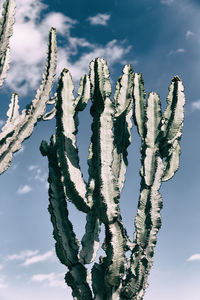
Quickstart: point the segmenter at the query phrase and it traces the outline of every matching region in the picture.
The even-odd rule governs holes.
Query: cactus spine
[[[132,299],[137,300],[143,299],[147,285],[147,277],[153,262],[154,247],[156,243],[157,233],[161,225],[160,212],[162,205],[162,200],[159,190],[162,182],[171,178],[178,169],[180,150],[179,142],[182,134],[183,118],[183,108],[185,101],[181,80],[177,76],[173,78],[169,91],[166,110],[162,115],[160,97],[155,93],[150,93],[146,104],[144,86],[141,74],[134,73],[130,65],[124,66],[122,76],[118,79],[113,101],[110,99],[111,87],[108,68],[104,59],[96,58],[90,64],[90,72],[89,77],[85,76],[80,80],[79,96],[75,99],[73,93],[74,88],[71,76],[68,70],[64,69],[61,74],[58,84],[56,106],[56,133],[52,136],[50,144],[43,141],[40,148],[42,155],[47,156],[49,163],[49,210],[54,230],[53,234],[56,241],[56,252],[59,259],[69,270],[65,277],[65,281],[72,289],[73,299],[118,300]],[[120,193],[124,185],[127,162],[127,148],[131,141],[132,115],[141,138],[141,187],[137,214],[135,220],[135,232],[133,241],[129,238],[123,225],[119,207]],[[93,118],[91,142],[89,148],[88,164],[89,168],[89,178],[87,184],[84,180],[79,166],[78,151],[76,144],[76,135],[78,131],[78,112],[84,109],[90,97],[92,102],[91,113]],[[87,214],[85,232],[81,242],[82,248],[74,233],[72,225],[68,218],[67,204],[66,199],[72,202],[81,211]],[[100,226],[103,222],[105,229],[105,239],[102,247],[106,254],[106,257],[99,256],[99,263],[94,263],[92,270],[92,291],[89,285],[89,281],[85,264],[89,264],[95,259],[99,245],[99,238]],[[132,251],[129,259],[125,256],[127,251]]]
[[[41,85],[38,89],[34,100],[19,114],[18,96],[15,92],[12,96],[7,115],[7,121],[0,134],[0,174],[4,172],[9,166],[12,160],[13,152],[18,151],[21,147],[22,142],[32,134],[34,127],[40,119],[47,120],[54,116],[54,111],[45,114],[47,104],[52,104],[53,102],[49,99],[54,80],[56,69],[56,56],[57,52],[56,39],[56,32],[54,28],[51,28],[49,35],[49,41],[46,66]],[[0,85],[2,85],[8,69],[9,57],[9,45],[8,47],[9,38],[12,34],[12,27],[14,20],[15,0],[6,0],[4,3],[4,8],[0,22]]]

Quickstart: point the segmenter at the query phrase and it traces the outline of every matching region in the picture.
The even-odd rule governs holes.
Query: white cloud
[[[106,26],[109,19],[110,19],[110,15],[108,14],[104,14],[98,13],[100,14],[95,15],[97,16],[89,17],[88,20],[89,21],[91,25],[101,25]]]
[[[38,165],[30,165],[28,168],[28,169],[31,173],[31,177],[28,179],[30,179],[33,180],[31,179],[37,180],[41,182],[47,181],[47,173],[42,173],[42,171]]]
[[[123,56],[129,52],[131,48],[131,46],[125,47],[124,48],[122,44],[120,45],[117,40],[112,40],[104,46],[101,46],[97,45],[94,50],[88,53],[83,54],[76,62],[71,65],[69,63],[69,68],[73,78],[76,82],[80,80],[80,77],[84,74],[89,72],[89,64],[91,60],[97,57],[105,58],[111,67],[114,63],[119,62],[122,60]]]
[[[0,265],[0,270],[4,269],[3,268],[3,265],[1,263]]]
[[[5,288],[9,287],[8,286],[5,282],[5,276],[0,276],[0,289]]]
[[[164,4],[169,5],[173,3],[175,1],[173,0],[161,0],[161,3]]]
[[[184,53],[185,51],[185,49],[181,48],[179,48],[175,50],[171,50],[168,54],[168,56],[174,55],[177,54]]]
[[[11,39],[10,45],[11,49],[11,65],[10,72],[8,72],[7,83],[10,88],[21,93],[26,94],[30,88],[31,89],[39,87],[39,80],[41,79],[41,75],[44,69],[44,62],[46,57],[46,53],[48,37],[48,33],[51,27],[56,27],[58,33],[65,35],[76,21],[72,20],[61,13],[53,12],[46,15],[42,21],[40,21],[40,17],[41,13],[47,6],[42,3],[41,0],[17,0],[16,19],[14,26],[14,33]]]
[[[200,100],[198,100],[193,102],[192,101],[191,106],[193,111],[196,110],[200,110]]]
[[[51,273],[47,274],[37,274],[33,275],[31,279],[32,281],[41,282],[45,282],[45,285],[48,286],[53,287],[57,287],[66,288],[66,285],[64,279],[64,274],[60,274]]]
[[[0,127],[1,127],[5,124],[5,120],[0,119]]]
[[[49,251],[41,255],[32,256],[31,258],[27,258],[23,264],[25,266],[29,266],[27,265],[33,264],[39,262],[45,261],[53,257],[54,256],[54,252],[53,251]]]
[[[186,36],[187,38],[194,35],[194,32],[193,32],[189,30],[187,31],[186,32]]]
[[[28,193],[33,189],[28,185],[23,185],[25,186],[20,186],[17,191],[17,194],[24,194]]]
[[[7,259],[10,260],[24,260],[28,257],[30,257],[38,254],[39,252],[39,250],[33,250],[35,251],[30,250],[27,250],[23,251],[18,254],[13,254],[8,256]]]
[[[112,41],[105,45],[101,45],[87,41],[86,39],[82,37],[72,36],[70,30],[78,23],[76,20],[72,19],[60,12],[50,12],[45,15],[42,20],[40,19],[41,13],[47,6],[43,4],[41,0],[16,0],[17,4],[16,15],[16,21],[14,25],[14,33],[11,39],[10,45],[11,49],[11,65],[6,82],[7,86],[21,95],[26,94],[31,90],[33,90],[39,87],[40,82],[45,63],[49,28],[53,26],[57,29],[57,33],[65,39],[64,45],[58,47],[58,60],[57,75],[61,72],[64,67],[69,68],[76,82],[79,81],[81,76],[89,72],[89,62],[94,58],[98,56],[107,58],[110,65],[123,59],[125,54],[129,52],[130,48],[129,46],[125,46],[116,40]],[[99,14],[93,18],[93,23],[105,25],[111,16],[107,14]],[[74,62],[73,56],[79,54],[81,48],[85,52],[81,51],[82,55]]]
[[[195,254],[191,256],[186,260],[189,261],[200,261],[200,254]]]
[[[28,168],[29,172],[30,171],[34,170],[38,168],[38,165],[30,165]]]

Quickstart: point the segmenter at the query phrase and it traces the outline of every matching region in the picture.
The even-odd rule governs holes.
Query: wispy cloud
[[[3,268],[3,265],[1,263],[0,265],[0,270],[4,269]]]
[[[19,252],[21,253],[9,255],[7,258],[7,260],[23,260],[27,259],[27,258],[38,254],[39,252],[39,250],[33,250],[35,251],[29,250],[25,250],[23,251]]]
[[[20,186],[17,191],[16,193],[19,194],[24,194],[28,193],[33,189],[28,185],[23,185],[25,186]]]
[[[195,101],[191,103],[191,107],[193,111],[196,110],[200,110],[200,100],[196,100],[198,101]]]
[[[173,0],[161,0],[161,3],[164,4],[169,5],[173,3],[175,1]]]
[[[179,48],[175,50],[171,50],[168,54],[168,56],[174,55],[177,54],[184,53],[185,51],[185,49],[181,48]]]
[[[200,261],[200,254],[195,254],[191,256],[186,260],[189,261]]]
[[[37,180],[41,182],[43,182],[47,181],[47,173],[42,172],[42,171],[38,165],[30,165],[28,168],[29,172],[31,173],[31,177],[28,179],[30,179],[33,180],[31,179]]]
[[[21,265],[26,266],[27,266],[32,264],[40,262],[45,261],[53,257],[54,257],[54,253],[53,251],[49,251],[45,253],[44,254],[32,256],[31,258],[27,258],[23,264]]]
[[[39,250],[25,250],[18,253],[7,256],[7,260],[10,261],[17,260],[22,261],[22,266],[28,266],[36,263],[45,261],[50,259],[54,259],[55,258],[55,254],[54,251],[51,250],[46,252],[42,254],[39,253]]]
[[[185,34],[186,38],[188,38],[192,36],[194,36],[194,32],[193,32],[189,30],[185,32],[187,33]]]
[[[5,276],[0,276],[0,289],[5,288],[9,287],[8,286],[8,284],[6,284],[5,280]]]
[[[5,120],[0,119],[0,128],[5,124]]]
[[[46,286],[55,287],[67,288],[66,287],[66,285],[63,279],[64,278],[64,274],[49,273],[47,274],[36,274],[32,276],[31,280],[37,282],[44,282]]]
[[[110,15],[105,13],[106,14],[102,14],[100,13],[95,16],[91,17],[88,18],[88,22],[89,21],[91,25],[101,25],[106,26],[109,19],[110,19]]]

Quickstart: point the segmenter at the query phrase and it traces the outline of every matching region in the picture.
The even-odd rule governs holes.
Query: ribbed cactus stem
[[[88,201],[86,194],[86,184],[83,178],[80,168],[79,163],[78,150],[76,144],[76,136],[78,129],[78,105],[83,109],[88,100],[89,96],[89,91],[88,78],[85,82],[81,81],[81,90],[86,89],[82,96],[79,89],[79,95],[76,100],[73,94],[74,86],[72,80],[71,75],[67,69],[64,69],[61,74],[59,79],[57,91],[56,114],[56,138],[58,146],[58,150],[59,162],[61,166],[63,178],[64,178],[66,197],[72,202],[73,202],[78,209],[84,212],[89,212],[92,205],[92,203]]]
[[[3,5],[2,18],[1,16],[0,23],[0,86],[2,86],[3,82],[7,75],[7,72],[9,68],[10,56],[9,39],[11,36],[13,32],[14,17],[15,13],[15,9],[16,5],[14,0],[6,0]]]
[[[0,134],[0,174],[4,172],[9,166],[12,160],[13,153],[17,151],[21,148],[22,142],[26,139],[32,134],[34,127],[42,118],[45,113],[47,104],[49,100],[52,87],[53,87],[54,79],[56,71],[57,45],[56,47],[56,32],[54,28],[51,28],[49,35],[49,39],[48,54],[45,71],[42,77],[42,82],[39,89],[38,89],[34,100],[19,114],[18,109],[18,98],[17,94],[13,94],[9,108],[7,113],[8,119]]]
[[[149,272],[153,264],[154,247],[156,243],[158,230],[161,228],[161,222],[160,211],[162,207],[162,199],[159,190],[162,182],[168,175],[167,179],[171,178],[178,167],[179,163],[180,148],[178,142],[181,136],[181,131],[183,123],[183,108],[185,101],[182,84],[178,76],[173,79],[169,89],[169,94],[167,100],[168,105],[163,116],[161,110],[161,103],[158,95],[154,93],[150,93],[146,105],[144,96],[145,94],[142,80],[139,75],[135,75],[134,81],[136,90],[134,93],[135,108],[134,115],[134,119],[141,137],[142,143],[141,147],[142,165],[140,174],[141,176],[141,188],[137,214],[135,220],[135,230],[134,239],[135,247],[133,248],[130,260],[130,266],[127,272],[127,277],[121,295],[128,299],[141,300],[148,285],[147,280]],[[163,157],[167,157],[165,161],[162,160]]]
[[[65,195],[63,181],[61,172],[60,167],[58,163],[57,150],[56,139],[54,134],[51,139],[51,143],[49,146],[46,142],[42,142],[40,149],[42,154],[48,156],[49,166],[49,202],[50,200],[49,211],[51,216],[51,220],[54,227],[54,231],[53,234],[56,241],[56,251],[57,255],[61,262],[63,264],[69,268],[69,272],[66,274],[65,279],[68,285],[72,287],[73,292],[73,296],[77,299],[85,299],[92,300],[92,294],[89,285],[87,281],[87,271],[84,266],[84,265],[80,263],[78,255],[79,247],[79,242],[76,237],[73,231],[73,227],[71,223],[68,218],[67,204],[65,199]]]
[[[94,188],[93,195],[95,212],[101,221],[105,223],[113,222],[111,221],[119,215],[118,199],[114,194],[116,188],[115,179],[112,171],[112,167],[114,144],[114,138],[112,129],[113,127],[113,113],[114,115],[113,103],[109,97],[111,94],[111,86],[109,78],[109,71],[105,60],[97,58],[90,63],[91,98],[92,99],[91,114],[93,118],[91,143],[90,148],[89,176],[89,181],[94,181]]]

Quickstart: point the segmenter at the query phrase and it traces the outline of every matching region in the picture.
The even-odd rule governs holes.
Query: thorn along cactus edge
[[[0,174],[4,172],[9,166],[12,160],[13,153],[17,151],[21,148],[22,142],[32,134],[34,127],[37,123],[37,121],[51,119],[54,115],[54,108],[51,112],[45,113],[47,104],[53,104],[53,100],[49,99],[53,84],[56,71],[56,59],[57,55],[56,36],[56,32],[54,28],[51,28],[49,35],[49,41],[46,66],[45,71],[42,77],[42,82],[37,92],[34,100],[19,114],[18,97],[17,93],[13,93],[7,114],[7,120],[0,134]],[[13,32],[12,28],[14,23],[15,1],[13,0],[5,0],[3,7],[2,17],[0,20],[0,86],[2,85],[7,73],[9,66],[9,58],[10,54],[9,43],[9,39]]]
[[[118,79],[113,101],[110,99],[111,87],[108,68],[105,60],[98,58],[91,61],[89,77],[85,75],[81,79],[77,99],[73,94],[74,88],[71,76],[67,69],[63,70],[58,82],[56,105],[56,132],[51,138],[50,144],[43,141],[40,148],[42,155],[47,155],[49,163],[49,210],[54,230],[53,234],[56,241],[56,252],[59,259],[68,269],[65,278],[66,283],[72,288],[72,294],[74,299],[96,300],[143,299],[148,284],[147,278],[153,263],[154,250],[158,231],[161,225],[160,211],[162,207],[162,200],[159,190],[162,182],[171,178],[178,169],[180,150],[179,142],[181,138],[184,114],[183,106],[185,102],[184,89],[181,80],[177,76],[172,79],[167,100],[167,106],[163,115],[161,109],[161,102],[158,94],[151,92],[146,102],[143,80],[141,74],[134,73],[130,65],[124,65],[123,75]],[[135,230],[133,242],[129,237],[123,225],[119,207],[120,193],[124,185],[127,163],[127,148],[130,144],[131,140],[132,116],[137,127],[138,132],[141,137],[141,186],[137,214],[135,220]],[[91,113],[93,120],[91,128],[92,132],[88,161],[89,169],[89,181],[85,183],[80,169],[76,137],[78,130],[78,113],[85,108],[90,98],[92,102]],[[73,230],[72,224],[68,218],[68,212],[66,199],[70,201],[81,211],[87,214],[85,232],[80,244]],[[105,239],[102,247],[105,252],[105,257],[99,256],[99,263],[94,263],[91,273],[92,285],[90,285],[88,272],[84,264],[90,264],[96,257],[99,246],[99,235],[102,222],[105,227]],[[131,252],[130,256],[126,255],[127,251]]]

